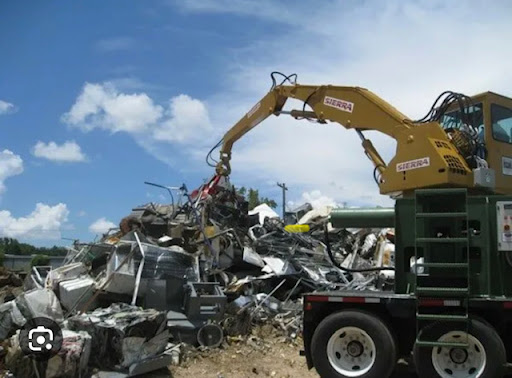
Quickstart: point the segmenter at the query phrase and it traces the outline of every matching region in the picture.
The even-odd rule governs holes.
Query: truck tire
[[[440,377],[445,378],[461,377],[476,378],[497,378],[503,376],[506,359],[506,354],[503,342],[493,327],[486,323],[472,318],[469,328],[469,335],[466,334],[466,325],[458,325],[453,323],[441,322],[434,323],[421,330],[419,338],[425,340],[434,340],[448,342],[465,342],[469,343],[469,348],[439,347],[429,347],[414,345],[413,352],[417,375],[422,378]]]
[[[392,333],[388,327],[379,317],[367,312],[356,310],[346,310],[329,315],[318,325],[314,333],[311,346],[313,363],[320,376],[324,378],[330,377],[335,378],[355,377],[368,378],[384,378],[389,377],[394,369],[397,359],[397,350],[395,340]]]

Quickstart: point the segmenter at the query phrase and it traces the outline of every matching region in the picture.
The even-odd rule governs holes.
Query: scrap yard
[[[512,49],[512,0],[433,1],[429,0],[280,0],[0,1],[0,378],[512,378]]]
[[[61,266],[34,264],[29,272],[2,270],[0,315],[1,367],[4,377],[122,377],[133,376],[280,377],[305,376],[374,378],[396,376],[491,378],[505,376],[512,352],[512,286],[509,278],[512,271],[512,184],[504,151],[512,155],[512,145],[490,137],[499,130],[493,125],[512,120],[512,99],[490,92],[471,97],[450,91],[440,95],[424,118],[412,121],[375,94],[360,87],[298,85],[296,76],[273,72],[271,90],[223,136],[206,157],[208,164],[216,169],[212,178],[190,191],[186,185],[172,187],[146,182],[169,192],[167,203],[151,202],[128,209],[118,224],[93,242],[74,241]],[[246,196],[230,181],[232,144],[271,115],[282,115],[322,123],[335,122],[357,131],[363,150],[374,166],[374,180],[382,193],[395,199],[395,207],[337,208],[304,204],[279,216],[265,201],[250,208]],[[397,156],[386,164],[364,132],[376,121],[374,129],[397,139]],[[282,110],[289,97],[304,101],[303,110]],[[220,148],[219,160],[211,159],[214,149]]]

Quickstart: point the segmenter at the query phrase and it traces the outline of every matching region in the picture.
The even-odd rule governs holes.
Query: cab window
[[[508,143],[512,143],[512,109],[502,106],[495,104],[491,104],[492,135],[495,140]]]
[[[459,129],[463,127],[464,123],[463,121],[471,123],[471,126],[476,130],[480,131],[484,127],[483,112],[483,108],[482,103],[478,103],[465,108],[465,113],[466,117],[464,117],[460,110],[453,111],[445,113],[441,119],[441,123],[444,129]]]

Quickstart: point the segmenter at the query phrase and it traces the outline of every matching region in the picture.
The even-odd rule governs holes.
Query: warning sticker
[[[259,101],[247,114],[247,118],[249,118],[260,108],[261,104]]]
[[[397,163],[396,168],[397,172],[401,172],[416,169],[423,168],[429,166],[430,166],[430,161],[429,157],[426,157],[418,159],[400,163]]]
[[[353,112],[354,104],[350,102],[339,99],[333,98],[334,97],[325,96],[324,100],[324,104],[328,106],[333,107],[340,110],[351,113]]]
[[[502,159],[502,173],[505,175],[512,175],[512,158],[507,157],[503,156]]]
[[[504,242],[508,243],[512,242],[512,233],[508,232],[504,232],[503,234],[502,232],[502,242]]]

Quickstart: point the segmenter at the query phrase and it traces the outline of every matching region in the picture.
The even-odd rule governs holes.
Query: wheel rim
[[[481,377],[486,365],[486,353],[482,344],[477,338],[462,331],[451,331],[440,337],[438,341],[443,342],[468,343],[468,348],[440,347],[434,347],[432,350],[432,362],[435,369],[441,378],[476,378]]]
[[[348,377],[356,377],[361,376],[368,372],[375,363],[376,353],[375,345],[371,337],[362,329],[355,327],[343,327],[335,332],[330,338],[327,345],[327,353],[328,359],[332,367],[339,373]]]

